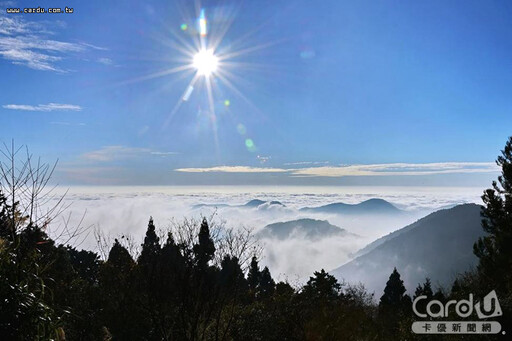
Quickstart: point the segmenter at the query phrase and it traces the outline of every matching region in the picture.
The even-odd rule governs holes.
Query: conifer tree
[[[412,306],[410,297],[405,294],[406,290],[400,275],[395,267],[387,282],[383,294],[380,299],[378,313],[379,320],[382,325],[381,338],[393,340],[403,338],[403,325],[401,328],[401,322],[404,321],[404,317],[409,314]],[[408,333],[410,325],[409,324],[406,328]]]
[[[244,274],[240,266],[238,258],[236,257],[225,256],[221,263],[221,267],[219,279],[219,285],[222,291],[223,291],[229,295],[236,296],[240,293],[246,290],[247,286],[247,282],[244,276]]]
[[[480,238],[474,246],[474,253],[479,259],[479,264],[478,269],[487,283],[499,292],[503,293],[508,290],[512,289],[510,284],[512,280],[512,170],[512,137],[509,137],[504,149],[501,152],[496,161],[497,165],[501,167],[501,174],[498,178],[498,181],[493,181],[492,188],[486,190],[482,198],[485,205],[482,210],[482,226],[487,235]]]
[[[337,298],[340,294],[341,286],[336,279],[336,278],[328,273],[323,269],[319,272],[314,272],[314,277],[310,277],[308,281],[303,290],[303,292],[308,298],[313,299],[320,299],[329,301]]]
[[[260,280],[261,274],[256,256],[253,256],[251,260],[251,261],[247,278],[248,284],[250,289],[254,291],[255,291],[258,286],[260,282]]]
[[[415,293],[413,297],[414,299],[420,296],[427,296],[427,300],[433,297],[433,291],[431,286],[431,282],[430,278],[427,277],[423,285],[419,284],[415,291]]]
[[[395,267],[387,282],[385,287],[384,292],[380,299],[379,307],[385,309],[399,310],[403,303],[405,295],[406,289],[396,268]]]
[[[159,242],[159,238],[156,234],[156,230],[152,216],[150,218],[144,241],[139,259],[139,265],[144,266],[148,266],[150,263],[154,262],[161,248]]]
[[[423,284],[424,285],[418,284],[414,294],[413,299],[415,299],[420,296],[426,296],[426,299],[418,301],[416,305],[416,309],[420,312],[424,312],[429,301],[433,298],[434,294],[432,289],[430,277],[429,279],[428,276]]]
[[[258,292],[260,297],[267,297],[271,296],[274,292],[275,288],[275,283],[271,276],[270,272],[267,266],[262,270],[260,278],[259,288]]]
[[[128,272],[135,263],[131,256],[125,247],[123,247],[116,238],[114,244],[109,253],[107,262],[114,267],[124,272]]]
[[[201,224],[200,229],[198,236],[198,242],[193,248],[197,263],[200,268],[205,268],[212,259],[215,253],[215,248],[214,243],[210,235],[209,227],[206,218],[204,218]]]

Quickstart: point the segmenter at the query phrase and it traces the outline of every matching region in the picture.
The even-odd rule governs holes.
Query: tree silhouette
[[[146,267],[150,267],[154,264],[155,260],[159,253],[161,248],[159,242],[159,238],[156,234],[156,229],[152,217],[150,217],[146,233],[142,247],[141,253],[138,261],[140,266]]]
[[[482,198],[485,205],[481,212],[483,217],[482,224],[483,228],[487,235],[480,238],[474,246],[474,253],[479,259],[479,264],[478,269],[486,279],[491,281],[496,290],[503,292],[507,289],[506,286],[511,284],[512,276],[512,238],[512,137],[510,137],[500,155],[496,161],[497,165],[501,167],[501,174],[498,178],[498,182],[493,181],[492,188],[486,190]]]
[[[258,296],[262,298],[270,297],[274,292],[275,288],[275,283],[271,276],[270,272],[267,266],[261,271],[260,281],[259,285]]]
[[[324,300],[329,301],[338,298],[339,294],[340,294],[341,286],[338,282],[335,277],[329,274],[323,269],[319,272],[314,272],[314,276],[309,278],[307,283],[303,289],[303,293],[308,299],[317,300]]]
[[[512,322],[511,314],[512,310],[512,217],[512,137],[510,137],[496,162],[501,168],[501,173],[497,181],[493,181],[492,188],[485,190],[482,198],[484,205],[482,212],[482,227],[487,234],[479,239],[474,245],[474,254],[479,258],[478,271],[479,277],[474,291],[479,291],[484,295],[486,291],[495,290],[500,298],[503,311],[502,324],[504,329],[510,329]]]
[[[406,290],[400,275],[395,267],[386,284],[383,295],[381,296],[379,304],[379,318],[382,325],[383,339],[392,339],[401,338],[399,336],[402,332],[400,323],[409,312],[411,305],[411,300],[409,296],[405,294]]]
[[[200,228],[198,239],[198,243],[194,245],[193,249],[196,259],[197,264],[201,268],[205,268],[208,264],[208,262],[212,260],[216,249],[215,248],[213,240],[211,238],[208,224],[206,218],[203,218]]]
[[[415,293],[413,297],[414,299],[420,296],[427,296],[427,300],[428,299],[432,298],[433,294],[433,292],[430,278],[427,277],[423,285],[419,284],[415,291]]]
[[[249,287],[254,293],[258,286],[260,282],[260,280],[261,274],[256,256],[253,256],[250,264],[247,279]]]
[[[387,282],[384,290],[384,294],[381,296],[379,306],[382,308],[387,309],[398,310],[402,306],[405,295],[406,289],[403,284],[400,275],[395,267]]]

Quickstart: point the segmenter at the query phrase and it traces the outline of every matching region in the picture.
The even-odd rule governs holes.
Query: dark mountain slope
[[[484,233],[481,227],[480,206],[473,204],[463,204],[450,209],[435,212],[402,229],[382,238],[366,247],[367,252],[331,272],[336,277],[345,279],[350,282],[362,282],[371,290],[375,290],[379,296],[390,274],[395,266],[401,274],[407,289],[411,292],[419,282],[423,282],[425,277],[430,277],[433,283],[449,287],[457,274],[465,271],[477,264],[477,259],[473,254],[473,243]]]

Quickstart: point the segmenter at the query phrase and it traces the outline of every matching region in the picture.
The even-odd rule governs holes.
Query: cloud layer
[[[357,176],[389,176],[449,174],[474,173],[486,173],[499,171],[499,167],[495,163],[489,162],[447,162],[443,163],[401,163],[379,164],[356,165],[325,166],[301,168],[275,168],[259,167],[237,166],[221,166],[202,168],[179,168],[174,170],[178,172],[191,173],[287,173],[291,176],[298,177],[334,177]]]
[[[81,43],[75,43],[62,41],[48,38],[56,33],[52,32],[52,27],[62,28],[64,23],[57,20],[50,23],[41,21],[42,22],[27,21],[23,16],[17,15],[6,15],[5,10],[0,15],[0,58],[9,61],[14,64],[21,65],[35,70],[48,71],[63,73],[68,71],[57,64],[72,54],[81,52],[91,49],[103,49],[93,45]]]
[[[7,104],[2,106],[3,108],[12,110],[29,111],[40,111],[44,112],[57,111],[80,111],[84,108],[78,105],[69,104],[49,103],[47,104],[32,105],[20,104]]]
[[[326,220],[361,237],[355,238],[332,237],[313,241],[297,236],[286,241],[262,240],[264,250],[262,264],[269,266],[275,277],[304,280],[315,270],[323,268],[329,270],[337,267],[350,259],[350,255],[376,238],[402,227],[431,212],[440,208],[466,202],[480,202],[479,197],[483,189],[477,188],[434,188],[418,187],[414,188],[382,187],[247,187],[233,186],[224,188],[194,187],[160,187],[70,187],[65,203],[71,203],[72,218],[70,222],[71,227],[79,222],[84,212],[88,212],[81,224],[98,228],[113,238],[123,235],[131,235],[137,242],[142,241],[146,229],[149,216],[153,217],[158,228],[166,229],[173,217],[179,222],[183,217],[192,217],[211,216],[214,212],[219,220],[225,220],[227,225],[234,228],[245,227],[253,228],[255,233],[271,223],[307,218]],[[330,214],[318,214],[299,211],[301,207],[323,205],[336,202],[356,203],[375,197],[382,198],[408,212],[404,217],[388,219],[371,217],[346,217]],[[268,201],[277,200],[286,205],[262,205],[258,207],[242,209],[238,207],[221,207],[220,204],[241,205],[255,198]],[[86,248],[95,249],[97,244],[91,232],[82,246]],[[218,208],[210,207],[194,208],[195,204],[219,204]]]
[[[180,153],[169,151],[156,151],[148,148],[130,147],[118,145],[119,146],[104,146],[97,150],[92,151],[82,154],[81,158],[88,161],[105,162],[117,160],[122,159],[128,159],[151,155],[164,157],[167,156],[179,154]]]

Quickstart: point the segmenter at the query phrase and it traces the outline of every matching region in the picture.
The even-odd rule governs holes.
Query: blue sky
[[[0,132],[1,141],[27,145],[31,151],[49,161],[59,158],[57,181],[66,184],[251,184],[484,185],[497,174],[493,162],[512,130],[512,62],[512,5],[506,1],[260,1],[165,1],[53,1],[51,7],[73,7],[74,14],[6,14],[4,8],[34,6],[32,2],[3,2],[0,17]],[[181,99],[195,73],[193,68],[171,74],[170,70],[189,65],[193,59],[182,52],[200,39],[195,26],[202,7],[209,24],[205,42],[210,45],[220,37],[219,31],[228,28],[214,52],[222,59],[217,72],[209,78],[213,89],[211,104],[207,93],[205,76],[199,77],[188,100]]]

